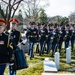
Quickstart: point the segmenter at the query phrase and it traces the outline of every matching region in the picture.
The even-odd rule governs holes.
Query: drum
[[[14,65],[12,66],[12,70],[18,70],[23,69],[28,67],[27,61],[25,56],[23,50],[22,50],[18,48],[14,51]]]

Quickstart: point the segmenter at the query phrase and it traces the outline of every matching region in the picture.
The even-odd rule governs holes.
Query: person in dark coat
[[[0,75],[4,75],[5,67],[6,69],[6,63],[10,62],[9,61],[9,53],[8,49],[9,45],[9,36],[4,33],[5,27],[6,29],[7,22],[5,20],[1,19],[0,20]]]
[[[28,54],[30,55],[30,59],[34,58],[33,47],[34,45],[37,41],[38,35],[38,31],[35,27],[36,23],[34,22],[30,22],[30,28],[28,28],[26,35],[26,36],[29,41],[29,53]]]
[[[15,51],[17,47],[18,44],[20,43],[25,44],[25,41],[27,40],[22,40],[21,35],[21,34],[17,29],[19,21],[16,19],[13,18],[9,20],[11,27],[10,25],[10,30],[8,32],[10,36],[10,43],[13,48],[13,51]],[[16,70],[12,70],[12,68],[14,64],[13,63],[9,63],[9,74],[12,75],[16,75]],[[14,61],[14,63],[15,63],[15,62]]]

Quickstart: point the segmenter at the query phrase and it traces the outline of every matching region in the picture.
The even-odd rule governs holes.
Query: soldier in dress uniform
[[[6,62],[7,64],[9,60],[8,56],[9,58],[9,53],[8,49],[9,45],[9,36],[4,33],[4,29],[7,27],[5,27],[7,23],[5,20],[0,19],[0,75],[4,75],[4,71],[6,66]]]
[[[44,29],[46,32],[46,39],[44,43],[43,50],[46,51],[46,55],[47,53],[47,49],[48,49],[47,45],[48,35],[47,27],[47,23],[45,23],[44,28]]]
[[[46,42],[48,38],[48,32],[46,28],[45,27],[45,23],[42,23],[41,26],[39,37],[40,39],[40,48],[41,46],[39,54],[40,55],[44,54],[44,50],[43,49],[44,45]]]
[[[75,32],[74,23],[71,27],[71,49],[73,53],[74,44],[75,36]]]
[[[51,25],[53,24],[48,24],[47,30],[48,32],[48,38],[46,44],[47,42],[47,50],[46,54],[48,54],[50,51],[50,49],[52,45],[50,44],[52,44],[51,41],[52,32]]]
[[[66,48],[68,48],[70,39],[71,33],[70,29],[69,24],[66,25],[65,34],[65,51],[66,53]]]
[[[52,42],[52,56],[53,56],[56,50],[58,41],[58,36],[56,26],[54,26],[54,29],[53,29],[51,38]]]
[[[25,44],[26,40],[22,40],[21,35],[21,34],[17,29],[18,23],[19,21],[17,19],[11,18],[9,21],[11,25],[10,27],[11,27],[9,31],[8,32],[10,36],[10,43],[13,48],[13,51],[15,51],[17,47],[17,45],[21,42],[23,44]],[[16,70],[12,70],[12,68],[13,64],[9,64],[9,74],[12,75],[16,75]],[[20,45],[21,45],[21,44],[20,43]]]
[[[63,36],[62,25],[60,25],[58,31],[58,38],[59,36],[58,40],[59,38],[58,44],[59,52],[61,53],[62,44],[63,40]]]
[[[29,42],[29,52],[30,58],[31,60],[34,56],[33,51],[33,47],[34,45],[37,41],[38,35],[38,31],[35,27],[36,23],[34,22],[30,22],[30,27],[27,31],[26,36],[28,38]]]
[[[39,36],[41,25],[41,23],[38,23],[38,29],[37,27],[38,32],[38,36],[36,46],[36,53],[39,53],[39,46],[40,40]]]

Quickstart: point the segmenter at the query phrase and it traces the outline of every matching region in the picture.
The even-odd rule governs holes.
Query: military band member
[[[16,19],[12,18],[8,21],[11,23],[10,30],[8,31],[10,36],[10,44],[12,45],[13,49],[13,51],[15,51],[17,47],[17,46],[19,43],[20,42],[24,44],[25,44],[25,40],[22,40],[21,35],[21,33],[17,30],[18,24],[19,21]],[[14,65],[10,64],[9,65],[9,74],[12,75],[16,75],[16,70],[12,70],[12,66]],[[14,61],[14,63],[15,63],[15,62]]]
[[[37,42],[38,32],[38,31],[35,27],[36,23],[35,25],[35,22],[30,22],[30,27],[27,31],[26,36],[28,38],[29,42],[29,52],[30,58],[31,60],[34,56],[33,51],[33,47],[36,42]]]
[[[4,20],[0,19],[0,75],[4,75],[4,71],[6,66],[6,63],[9,63],[7,62],[9,59],[8,60],[9,54],[8,52],[10,51],[8,51],[9,43],[9,36],[4,33],[4,30],[6,27],[7,22]]]

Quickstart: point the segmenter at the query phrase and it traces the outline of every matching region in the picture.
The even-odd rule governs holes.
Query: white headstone
[[[57,69],[54,61],[49,60],[49,58],[45,58],[44,63],[44,72],[57,72]]]
[[[71,63],[71,48],[67,48],[66,51],[66,63]]]
[[[60,66],[59,67],[60,61],[60,53],[58,52],[55,53],[55,58],[54,58],[57,69],[59,70]]]

